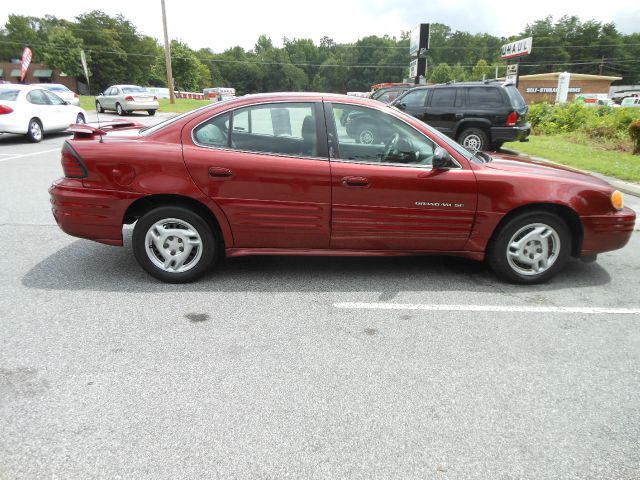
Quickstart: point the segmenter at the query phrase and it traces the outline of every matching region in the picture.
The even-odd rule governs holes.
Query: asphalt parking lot
[[[482,264],[455,258],[299,258],[253,257],[230,259],[197,284],[165,286],[149,277],[134,262],[128,229],[125,248],[111,247],[67,236],[58,229],[51,215],[47,188],[61,173],[59,150],[66,136],[62,133],[33,146],[16,137],[0,136],[0,229],[2,240],[0,371],[0,479],[84,478],[411,479],[640,479],[640,232],[636,231],[625,249],[601,255],[597,263],[574,262],[548,285],[524,287],[502,283]],[[155,123],[164,117],[138,115],[137,120]],[[638,210],[640,199],[627,197],[627,203]]]

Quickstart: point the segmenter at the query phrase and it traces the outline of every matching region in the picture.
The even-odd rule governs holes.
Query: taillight
[[[126,95],[125,100],[130,101],[134,101],[134,100],[133,96],[127,96]]]
[[[509,116],[507,118],[506,125],[509,126],[514,126],[517,124],[518,116],[517,112],[513,111],[515,112],[511,112]]]
[[[64,174],[67,178],[85,178],[88,174],[86,167],[75,150],[67,143],[64,143],[62,150],[62,155],[61,162]]]
[[[8,114],[13,112],[13,110],[11,107],[4,105],[0,105],[0,115],[3,114]]]
[[[78,93],[74,93],[74,97],[77,98],[79,98],[79,94]]]

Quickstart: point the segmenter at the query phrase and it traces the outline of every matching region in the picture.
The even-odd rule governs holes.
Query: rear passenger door
[[[183,154],[188,169],[195,182],[206,195],[213,199],[226,215],[232,228],[235,248],[268,248],[301,249],[328,248],[330,239],[331,187],[324,116],[321,103],[305,102],[264,104],[242,107],[183,128]]]
[[[461,88],[447,87],[442,88],[433,88],[428,104],[424,121],[448,136],[454,138],[458,122],[462,120],[464,104],[463,91]]]

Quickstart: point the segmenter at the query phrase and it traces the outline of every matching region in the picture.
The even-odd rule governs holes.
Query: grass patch
[[[515,142],[505,143],[504,147],[534,156],[545,158],[558,163],[585,170],[596,172],[623,180],[635,182],[640,182],[640,156],[635,156],[629,153],[600,148],[596,143],[581,136],[559,135],[548,136],[542,135],[532,135],[529,142]],[[611,149],[611,144],[605,146]]]
[[[182,113],[201,107],[211,102],[210,101],[190,99],[176,99],[176,102],[173,106],[168,99],[159,99],[160,106],[159,111],[162,112],[167,112]],[[81,95],[80,98],[80,107],[88,111],[95,111],[95,102],[97,97]]]

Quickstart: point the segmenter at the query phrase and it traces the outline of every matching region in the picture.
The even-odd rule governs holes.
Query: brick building
[[[43,64],[31,63],[28,69],[23,84],[42,83],[57,83],[65,85],[73,91],[77,91],[76,78],[63,75],[58,70],[54,70],[49,68]],[[2,62],[0,65],[0,80],[12,83],[20,83],[21,69],[20,63]]]
[[[555,101],[559,76],[562,72],[530,75],[523,75],[519,77],[519,82],[518,89],[527,103],[546,101],[553,103]],[[623,77],[582,74],[571,74],[569,88],[568,102],[573,101],[576,96],[582,94],[603,94],[608,95],[612,82],[617,81]]]

